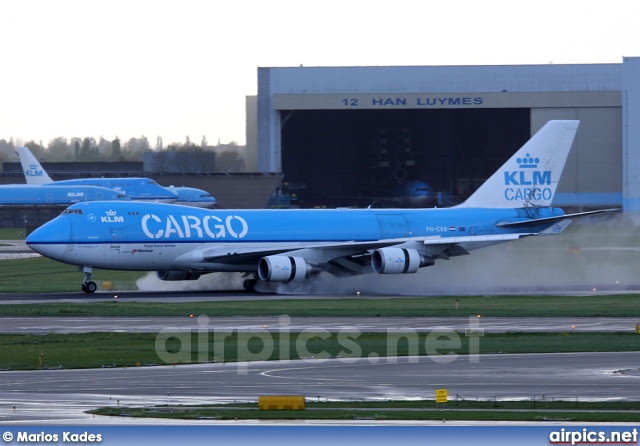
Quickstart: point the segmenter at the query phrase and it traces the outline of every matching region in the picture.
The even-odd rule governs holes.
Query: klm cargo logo
[[[523,158],[516,158],[519,170],[507,171],[504,172],[505,188],[504,194],[506,199],[510,201],[519,200],[544,201],[551,199],[553,194],[551,187],[551,171],[547,170],[543,171],[538,169],[540,158],[533,158],[528,154]]]
[[[25,170],[25,175],[29,177],[40,177],[44,176],[44,171],[38,169],[39,165],[37,164],[30,164],[29,166],[29,170]]]
[[[149,239],[173,238],[174,234],[180,239],[189,239],[196,238],[201,239],[207,237],[213,239],[230,237],[237,239],[244,238],[248,232],[248,225],[245,219],[236,215],[228,215],[223,219],[214,215],[208,215],[201,219],[199,217],[191,215],[184,215],[177,217],[171,214],[162,218],[152,214],[147,214],[142,217],[141,224],[144,233]]]

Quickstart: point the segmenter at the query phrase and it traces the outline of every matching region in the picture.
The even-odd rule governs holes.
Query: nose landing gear
[[[84,273],[84,277],[81,288],[86,293],[93,293],[97,290],[97,286],[95,282],[90,279],[93,279],[92,271],[92,267],[82,267],[81,271]]]

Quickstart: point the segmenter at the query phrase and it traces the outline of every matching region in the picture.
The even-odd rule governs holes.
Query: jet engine
[[[319,267],[307,263],[303,258],[277,255],[260,258],[258,266],[258,274],[260,279],[264,281],[279,282],[296,281],[300,281],[312,274],[316,274],[321,271]]]
[[[197,272],[187,271],[157,271],[156,274],[159,279],[165,281],[173,281],[192,280],[196,280],[200,277],[201,273]]]
[[[390,247],[388,248],[382,248],[374,250],[371,257],[371,262],[373,270],[377,273],[382,274],[396,274],[415,273],[421,267],[430,266],[435,263],[434,259],[421,255],[417,250],[410,249]]]

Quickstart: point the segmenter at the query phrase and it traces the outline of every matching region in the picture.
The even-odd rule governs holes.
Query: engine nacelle
[[[421,255],[417,250],[410,249],[390,247],[388,248],[382,248],[374,250],[371,257],[371,262],[373,270],[377,273],[382,274],[396,274],[415,273],[421,267],[434,265],[435,261],[432,258]]]
[[[258,269],[259,278],[264,281],[276,282],[299,281],[303,280],[311,274],[315,274],[321,272],[318,267],[306,263],[304,259],[300,257],[296,257],[277,255],[264,257],[259,260]]]
[[[159,279],[165,281],[173,281],[192,280],[196,280],[200,277],[201,273],[197,272],[187,271],[157,271],[156,274]]]

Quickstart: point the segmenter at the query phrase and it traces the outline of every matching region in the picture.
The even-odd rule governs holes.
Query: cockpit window
[[[67,208],[69,209],[65,209],[62,213],[63,215],[66,214],[75,214],[82,215],[83,213],[84,212],[80,209],[75,209]]]

